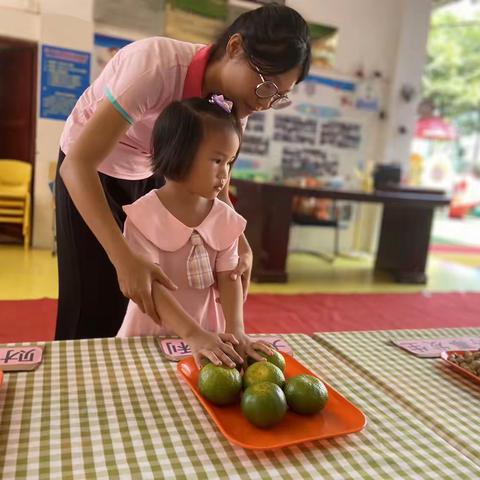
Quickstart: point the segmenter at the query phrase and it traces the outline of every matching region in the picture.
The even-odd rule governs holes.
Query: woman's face
[[[292,91],[300,75],[300,66],[281,74],[275,75],[263,75],[263,79],[274,82],[278,88],[278,95],[268,98],[259,98],[256,93],[256,88],[262,81],[261,76],[249,59],[244,50],[240,35],[233,35],[226,48],[225,60],[221,76],[223,90],[223,94],[233,101],[240,118],[244,118],[251,114],[252,112],[266,110],[271,107],[272,102],[280,96],[285,95]]]

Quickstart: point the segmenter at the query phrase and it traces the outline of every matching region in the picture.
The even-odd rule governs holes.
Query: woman
[[[88,338],[115,336],[124,317],[129,297],[151,318],[157,318],[152,299],[152,282],[157,281],[171,289],[177,288],[157,265],[148,261],[129,248],[121,233],[125,217],[121,207],[132,202],[153,188],[161,186],[163,179],[153,177],[150,163],[151,133],[157,115],[172,101],[219,93],[233,101],[236,114],[244,125],[251,112],[289,105],[288,92],[307,75],[310,63],[310,43],[307,23],[295,10],[284,6],[268,5],[242,14],[233,22],[212,46],[197,45],[160,37],[148,38],[126,46],[108,63],[100,76],[81,96],[67,121],[61,138],[56,187],[57,234],[59,278],[59,298],[56,339]],[[245,297],[248,289],[253,254],[243,235],[239,242],[239,262],[232,274],[232,280],[241,275]],[[227,185],[218,197],[229,204]]]

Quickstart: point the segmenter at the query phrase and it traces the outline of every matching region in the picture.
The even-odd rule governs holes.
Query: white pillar
[[[39,15],[39,65],[37,81],[38,89],[40,89],[41,73],[40,67],[42,44],[88,52],[92,52],[94,35],[93,10],[93,0],[40,0]],[[39,117],[40,107],[40,95],[37,95],[36,162],[35,166],[33,246],[39,248],[50,248],[52,244],[52,197],[48,185],[48,176],[50,163],[55,162],[58,156],[59,140],[64,125],[63,121],[41,118]]]
[[[427,42],[430,25],[430,18],[432,7],[432,0],[402,0],[402,7],[401,26],[398,41],[398,46],[395,58],[395,66],[390,83],[390,94],[387,109],[387,119],[386,134],[383,149],[383,154],[379,156],[383,163],[400,163],[404,177],[409,165],[409,158],[411,143],[415,128],[417,106],[420,98],[421,81],[425,66]],[[413,89],[413,97],[408,101],[402,98],[402,90]]]

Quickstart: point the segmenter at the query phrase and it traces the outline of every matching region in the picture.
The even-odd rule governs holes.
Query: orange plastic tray
[[[248,449],[269,450],[288,446],[304,442],[344,435],[359,431],[366,425],[366,417],[360,410],[324,381],[330,397],[327,404],[321,412],[311,416],[305,416],[297,414],[289,410],[280,423],[270,429],[261,429],[254,426],[243,416],[239,403],[231,406],[221,407],[215,405],[204,398],[200,393],[198,387],[198,381],[199,371],[194,362],[192,356],[178,362],[177,369],[220,430],[229,441]],[[285,377],[287,378],[300,374],[308,374],[317,376],[288,354],[282,353],[286,361]]]
[[[464,376],[474,381],[475,382],[480,384],[480,377],[465,369],[453,362],[448,359],[449,355],[454,354],[464,354],[466,351],[455,350],[457,351],[445,351],[440,354],[442,360],[444,360],[450,367],[458,372]]]

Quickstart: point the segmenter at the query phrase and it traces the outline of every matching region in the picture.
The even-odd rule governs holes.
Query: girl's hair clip
[[[213,103],[216,104],[225,110],[226,112],[231,113],[233,106],[233,102],[225,99],[222,95],[218,95],[214,94],[209,98],[209,102],[213,104]]]

